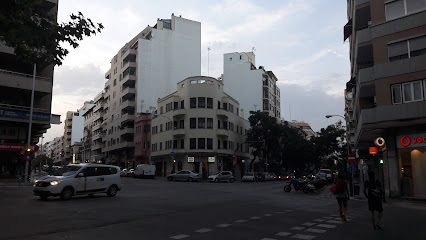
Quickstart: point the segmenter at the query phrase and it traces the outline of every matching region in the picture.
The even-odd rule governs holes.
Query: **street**
[[[50,198],[46,201],[42,201],[37,197],[32,195],[32,188],[28,186],[18,186],[0,183],[1,239],[251,239],[255,240],[290,239],[426,239],[426,231],[420,231],[426,221],[426,204],[422,202],[407,202],[400,200],[390,200],[384,206],[384,231],[372,230],[366,201],[360,200],[350,200],[347,216],[348,222],[342,222],[338,215],[337,203],[327,186],[315,193],[304,194],[300,191],[283,192],[284,181],[252,183],[241,182],[229,183],[186,182],[169,182],[162,178],[149,180],[141,179],[123,178],[124,187],[113,199],[103,194],[92,197],[76,197],[68,201],[62,201],[58,198]]]

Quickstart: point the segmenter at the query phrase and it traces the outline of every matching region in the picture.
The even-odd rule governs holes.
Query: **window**
[[[393,61],[407,58],[409,57],[408,52],[408,48],[407,41],[401,41],[403,42],[399,42],[391,44],[388,45],[388,53],[389,61]]]
[[[196,124],[196,118],[190,118],[190,128],[192,129],[197,127]]]
[[[419,101],[423,100],[423,94],[422,90],[421,81],[417,81],[415,82],[405,83],[402,85],[403,91],[403,96],[404,102],[408,102]]]
[[[401,85],[402,84],[396,84],[398,85],[393,85],[391,86],[392,94],[392,102],[393,104],[397,104],[402,103]]]
[[[221,149],[220,145],[221,147],[221,140],[218,139],[218,144],[217,148],[220,149]]]
[[[179,128],[184,129],[184,120],[180,120],[179,124]]]
[[[208,108],[212,109],[213,107],[213,98],[207,98],[207,108]]]
[[[211,138],[207,138],[207,149],[213,149],[213,139]]]
[[[213,127],[213,118],[207,118],[207,127],[208,129],[212,129]]]
[[[198,118],[198,128],[205,128],[205,118]]]
[[[385,3],[386,20],[388,21],[407,15],[424,10],[426,7],[426,2],[423,0],[396,0],[398,1],[393,1],[386,4]]]
[[[190,149],[196,149],[196,138],[190,138]]]
[[[223,109],[225,110],[229,109],[227,107],[227,103],[223,103]]]
[[[390,44],[388,45],[388,49],[389,61],[393,61],[417,56],[426,54],[426,36],[422,36],[420,37],[414,38],[395,43]]]
[[[160,132],[164,131],[163,130],[163,124],[160,124]]]
[[[409,45],[410,57],[413,57],[426,54],[426,36],[424,36],[415,38],[409,40]]]
[[[218,109],[221,109],[221,103],[222,102],[218,101]]]
[[[228,127],[228,122],[224,121],[223,124],[223,129],[226,129],[227,131]]]
[[[163,114],[163,106],[161,106],[160,109],[160,114]]]
[[[116,79],[114,79],[113,86],[116,86],[117,82],[116,83]]]
[[[174,129],[177,129],[178,127],[178,121],[174,121],[173,124]]]
[[[218,127],[216,128],[220,129],[221,127],[221,123],[219,119],[218,122]]]
[[[159,147],[160,145],[159,149],[160,148],[159,150],[162,150],[162,143],[161,141]]]
[[[198,108],[205,108],[205,97],[198,97]]]
[[[197,102],[196,98],[190,98],[190,108],[196,108],[197,106]]]
[[[198,138],[198,149],[205,149],[205,138]]]
[[[183,149],[184,149],[184,139],[181,139],[180,148]]]
[[[223,140],[223,149],[227,149],[228,148],[227,141],[228,140]]]
[[[234,113],[234,109],[232,104],[229,104],[229,111],[233,113]]]
[[[173,140],[173,148],[176,149],[177,149],[177,140]]]
[[[181,103],[181,107],[179,108],[184,109],[184,100],[182,100]]]
[[[173,110],[174,109],[175,110],[179,108],[179,103],[178,102],[174,102]]]

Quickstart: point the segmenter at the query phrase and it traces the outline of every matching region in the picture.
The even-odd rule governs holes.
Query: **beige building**
[[[158,175],[163,176],[182,169],[190,170],[201,174],[205,177],[212,173],[222,170],[233,171],[237,179],[244,170],[244,160],[253,158],[245,141],[250,125],[239,113],[239,102],[224,92],[224,86],[223,82],[214,78],[202,76],[188,77],[177,84],[177,91],[165,97],[158,100],[158,105],[151,123],[151,160],[155,162]]]
[[[300,121],[292,120],[292,124],[293,124],[297,127],[298,127],[302,130],[305,135],[305,137],[308,141],[309,140],[313,137],[315,137],[317,136],[316,132],[314,132],[309,124],[303,121]]]
[[[426,2],[422,0],[393,0],[385,1],[349,0],[347,8],[348,21],[344,29],[344,39],[349,39],[350,45],[351,79],[347,84],[345,93],[346,105],[346,116],[350,143],[352,153],[358,153],[358,164],[360,170],[370,169],[375,171],[378,179],[384,183],[386,193],[391,196],[405,196],[426,197],[426,20]],[[374,155],[369,154],[369,147],[375,147],[374,141],[380,137],[385,140],[386,148]]]

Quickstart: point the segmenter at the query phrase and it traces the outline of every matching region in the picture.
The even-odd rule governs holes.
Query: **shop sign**
[[[0,109],[0,117],[14,118],[25,119],[29,119],[30,117],[30,112],[28,111],[13,110],[5,109]],[[33,112],[33,114],[32,119],[35,120],[41,121],[45,121],[49,122],[50,120],[50,114],[46,113]]]
[[[194,157],[188,157],[188,162],[194,162]]]
[[[208,162],[210,163],[214,163],[215,161],[215,157],[208,157]]]
[[[27,148],[27,144],[11,143],[0,143],[0,151],[22,151],[26,149]],[[37,145],[31,144],[30,147],[33,151],[38,151],[39,147]]]
[[[426,133],[422,133],[424,134],[414,134],[397,136],[397,147],[400,148],[415,147],[419,147],[426,146]]]
[[[369,153],[373,155],[377,154],[377,147],[369,147]]]

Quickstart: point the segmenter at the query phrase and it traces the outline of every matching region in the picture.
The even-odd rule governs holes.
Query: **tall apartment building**
[[[239,101],[241,106],[240,111],[242,111],[247,120],[250,116],[250,111],[255,111],[259,110],[268,113],[269,116],[276,117],[278,121],[281,117],[280,98],[280,90],[277,84],[278,80],[272,71],[266,71],[263,65],[256,69],[255,60],[255,56],[253,52],[236,52],[232,53],[224,54],[224,70],[223,79],[225,86],[225,91]],[[242,91],[242,86],[244,87]]]
[[[151,123],[151,160],[155,162],[157,175],[164,176],[178,170],[185,169],[200,173],[205,177],[209,174],[222,170],[235,171],[237,179],[244,172],[243,161],[252,158],[248,144],[245,143],[248,130],[250,126],[249,122],[240,115],[238,101],[224,92],[224,85],[222,81],[210,77],[197,76],[187,78],[177,84],[177,91],[158,100],[158,106]]]
[[[92,162],[93,149],[92,148],[93,143],[92,139],[93,135],[93,130],[95,123],[95,119],[98,117],[94,114],[94,110],[95,106],[91,106],[93,107],[87,109],[87,111],[83,114],[84,120],[83,137],[81,143],[82,141],[82,161],[85,162]]]
[[[64,161],[63,162],[64,158],[63,141],[63,136],[59,136],[61,137],[55,137],[51,142],[51,148],[52,152],[51,153],[51,157],[53,160],[53,164],[56,165],[63,165]]]
[[[345,39],[349,38],[350,45],[351,79],[347,84],[345,93],[346,105],[346,117],[352,152],[358,151],[360,166],[363,162],[371,170],[375,170],[380,180],[385,182],[386,193],[392,196],[409,196],[426,197],[426,191],[426,60],[426,2],[421,0],[370,1],[366,0],[350,0],[347,7],[348,21],[344,29]],[[374,141],[379,137],[384,138],[386,143],[386,151],[381,151],[375,156],[369,154],[369,147],[375,146]],[[383,165],[380,160],[383,159]]]
[[[18,60],[16,56],[13,48],[5,46],[4,42],[0,42],[0,128],[7,130],[8,134],[0,135],[0,143],[9,145],[22,144],[24,149],[28,141],[27,140],[33,81],[33,64],[24,63]],[[33,144],[37,143],[42,135],[49,128],[52,119],[51,110],[53,75],[54,68],[52,64],[47,66],[37,66],[36,76],[35,80],[33,117],[30,142]],[[0,150],[0,175],[15,175],[23,172],[25,162],[21,153],[22,148],[14,150]],[[58,0],[46,0],[43,5],[52,15],[57,16]],[[59,123],[59,116],[52,116]]]
[[[83,106],[75,112],[71,111],[67,111],[64,127],[64,138],[63,142],[64,156],[64,161],[67,163],[72,163],[73,159],[71,148],[76,142],[80,142],[84,134],[84,115],[86,111],[94,106],[93,101],[86,101]]]
[[[200,75],[201,63],[201,23],[172,15],[170,19],[158,19],[156,24],[152,27],[147,27],[124,46],[120,50],[111,60],[111,69],[105,74],[106,80],[104,97],[106,101],[104,107],[105,113],[102,128],[106,133],[103,139],[104,146],[101,151],[106,155],[107,162],[119,162],[122,167],[129,161],[134,161],[134,132],[135,112],[150,113],[156,106],[158,96],[163,96],[172,93],[176,83],[187,77],[194,75]]]

